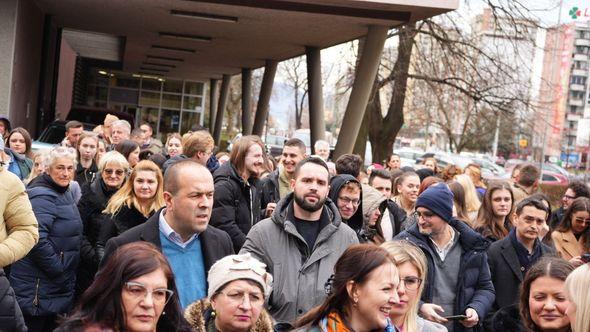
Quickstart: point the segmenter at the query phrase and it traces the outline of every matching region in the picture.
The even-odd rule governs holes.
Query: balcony
[[[577,38],[579,39],[575,39],[574,45],[577,46],[590,46],[590,40],[586,39],[585,39]]]
[[[567,113],[566,118],[567,121],[579,121],[581,117],[579,113]]]
[[[586,89],[585,85],[579,84],[570,84],[570,90],[573,91],[585,91]]]
[[[589,59],[587,58],[589,58],[587,54],[574,54],[573,60],[580,61],[585,61]]]
[[[588,76],[588,69],[573,69],[572,71],[572,75],[575,76]]]
[[[574,99],[570,98],[568,101],[569,106],[584,106],[584,100],[582,99]]]

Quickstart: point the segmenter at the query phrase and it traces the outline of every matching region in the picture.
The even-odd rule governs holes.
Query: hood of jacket
[[[205,298],[189,305],[185,310],[184,317],[192,328],[192,331],[201,332],[207,332],[207,325],[212,317],[211,316],[212,308],[209,299]],[[263,308],[260,313],[258,320],[255,323],[249,330],[249,332],[273,332],[273,322],[269,313]]]
[[[340,174],[342,175],[337,175],[331,178],[330,182],[330,186],[329,197],[335,204],[337,203],[339,193],[342,188],[342,186],[349,182],[360,183],[356,178],[351,175],[347,174]],[[357,210],[353,216],[349,220],[345,221],[353,230],[357,231],[361,229],[363,225],[363,210],[362,212],[363,204],[363,193],[361,189],[360,202]],[[337,214],[339,214],[338,210],[336,205]]]
[[[284,198],[279,201],[271,217],[273,222],[284,227],[285,223],[288,218],[288,210],[289,206],[293,203],[294,193],[292,192]],[[328,214],[328,218],[333,225],[338,227],[342,221],[340,214],[336,205],[332,201],[329,197],[327,197],[323,207]]]
[[[366,224],[369,220],[371,211],[372,211],[380,207],[387,199],[387,197],[372,187],[368,185],[362,185],[362,193],[363,191],[362,200],[362,210],[363,220]]]

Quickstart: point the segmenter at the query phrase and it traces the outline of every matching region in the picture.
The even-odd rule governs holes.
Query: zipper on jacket
[[[60,251],[60,258],[62,265],[64,261],[64,252],[62,251]]]
[[[34,306],[38,306],[39,304],[39,292],[40,282],[40,278],[37,278],[36,284],[35,295],[34,299],[33,300],[33,304]]]

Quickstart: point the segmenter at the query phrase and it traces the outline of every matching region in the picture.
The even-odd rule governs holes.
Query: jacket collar
[[[480,235],[473,230],[465,223],[457,219],[453,218],[448,224],[455,229],[459,234],[459,242],[462,248],[466,250],[480,250],[485,251],[489,245],[489,242]],[[415,223],[408,231],[411,235],[419,239],[426,244],[428,243],[428,236],[424,235],[419,232],[418,223]]]
[[[511,239],[507,236],[499,242],[501,249],[501,254],[504,259],[512,271],[519,281],[523,282],[523,274],[521,269],[521,265]]]

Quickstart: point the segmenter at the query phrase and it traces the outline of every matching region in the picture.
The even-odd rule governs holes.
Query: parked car
[[[282,151],[285,141],[289,139],[285,136],[273,135],[268,134],[264,136],[263,137],[267,152],[272,156],[275,157],[282,155]]]
[[[67,121],[61,120],[55,120],[46,127],[42,132],[37,139],[32,142],[32,151],[34,152],[41,149],[50,148],[60,143],[64,139],[66,130],[65,127]],[[88,123],[83,123],[85,131],[91,131],[96,125]]]

